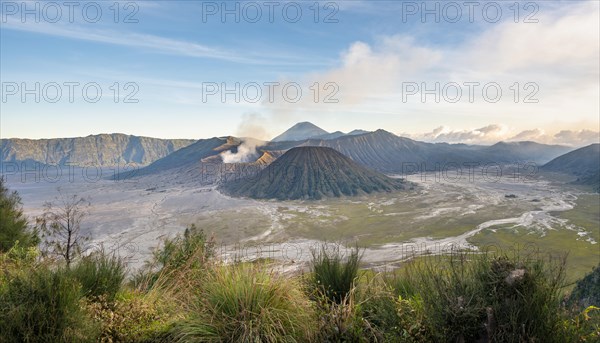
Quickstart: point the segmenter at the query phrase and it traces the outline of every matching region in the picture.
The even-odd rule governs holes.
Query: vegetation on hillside
[[[3,254],[0,282],[0,328],[3,342],[80,342],[84,341],[113,342],[534,342],[593,342],[600,339],[600,311],[597,307],[576,308],[564,305],[562,291],[563,261],[531,260],[504,256],[460,253],[444,258],[414,261],[396,272],[376,273],[358,270],[358,249],[344,257],[337,251],[315,252],[311,273],[286,277],[276,273],[265,263],[240,263],[225,265],[210,256],[211,243],[200,232],[190,234],[170,242],[168,250],[178,252],[161,267],[145,274],[150,283],[139,282],[145,278],[142,272],[135,281],[125,282],[123,265],[106,253],[80,259],[69,270],[63,265],[45,263],[33,250],[17,247]],[[157,255],[171,254],[162,248]],[[196,249],[187,249],[192,241]]]
[[[360,269],[361,253],[359,248],[350,249],[348,253],[325,246],[314,250],[309,273],[286,275],[275,272],[269,261],[225,264],[215,257],[215,243],[193,225],[181,236],[166,240],[149,263],[130,280],[126,280],[126,265],[116,256],[101,250],[74,260],[68,268],[65,259],[44,258],[36,247],[16,244],[0,255],[0,342],[299,342],[598,342],[600,338],[600,310],[597,299],[589,296],[599,288],[598,268],[576,286],[570,300],[564,292],[564,260],[528,256],[458,251],[446,256],[431,256],[404,263],[399,270],[378,273]]]
[[[586,308],[593,305],[600,306],[600,263],[593,270],[582,279],[578,280],[569,298],[569,302],[573,305]]]

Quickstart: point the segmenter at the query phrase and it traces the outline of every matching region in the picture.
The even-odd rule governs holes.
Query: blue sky
[[[298,121],[311,121],[329,131],[383,128],[394,133],[430,141],[489,143],[500,140],[532,139],[543,142],[579,145],[598,140],[598,84],[599,76],[598,1],[567,2],[545,1],[519,3],[517,16],[512,2],[494,2],[484,14],[485,1],[473,9],[473,20],[468,19],[468,9],[463,2],[454,2],[463,13],[461,19],[453,23],[456,11],[448,2],[352,1],[318,2],[318,17],[313,1],[246,2],[156,1],[120,2],[117,17],[113,1],[76,2],[71,23],[65,2],[57,1],[61,16],[46,2],[2,0],[0,69],[2,82],[0,137],[43,138],[80,136],[114,132],[168,138],[202,138],[226,135],[245,135],[267,140]],[[206,84],[230,87],[257,84],[263,88],[257,102],[234,100],[231,94],[222,102],[220,89],[209,95]],[[298,85],[303,94],[297,102],[287,101],[277,88],[272,102],[267,100],[264,82]],[[103,91],[99,102],[91,103],[81,96],[81,86],[92,83]],[[492,84],[503,92],[497,103],[482,97],[481,86]],[[439,83],[438,95],[448,85],[449,97],[421,96],[421,88],[434,88]],[[23,86],[34,90],[39,82],[39,104],[31,93],[22,101]],[[78,82],[73,101],[69,102],[65,83]],[[465,84],[479,82],[473,101],[469,101]],[[54,104],[43,96],[54,97],[54,82],[59,86],[63,96]],[[440,23],[432,13],[422,20],[422,9],[434,10],[439,5]],[[34,10],[38,3],[39,23],[33,13],[23,17],[22,6]],[[458,102],[449,101],[457,84],[463,94]],[[223,6],[238,13],[239,23],[231,13],[222,21]],[[326,103],[323,98],[335,90],[334,103]],[[135,103],[124,103],[125,96],[133,91]],[[319,83],[319,99],[315,102],[314,83]],[[84,19],[95,19],[97,6],[103,11],[94,23]],[[503,14],[494,22],[496,3]],[[526,94],[538,102],[525,103]],[[415,84],[420,90],[406,95]],[[273,18],[269,18],[269,6],[274,6]],[[256,18],[256,8],[261,8],[262,16]],[[115,85],[120,91],[115,103]],[[515,86],[520,98],[515,102]],[[303,14],[295,16],[299,6]],[[281,11],[287,7],[288,18]]]

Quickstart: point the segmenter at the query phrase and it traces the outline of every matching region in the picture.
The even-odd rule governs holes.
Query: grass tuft
[[[362,255],[358,247],[354,247],[346,259],[342,256],[338,245],[330,252],[324,244],[318,251],[312,250],[312,258],[311,269],[313,276],[312,282],[314,289],[323,294],[331,301],[337,303],[341,303],[348,295],[353,288],[358,274]]]
[[[116,255],[108,255],[103,252],[99,252],[81,259],[76,266],[71,268],[70,272],[73,277],[81,284],[83,295],[90,298],[97,298],[101,297],[110,302],[114,301],[116,294],[120,290],[125,278],[126,270],[125,265]]]
[[[303,342],[309,339],[313,327],[313,308],[296,279],[275,276],[260,266],[254,265],[240,264],[229,266],[217,266],[210,270],[202,288],[198,293],[190,318],[177,326],[175,330],[181,342]]]
[[[81,309],[79,302],[81,298],[81,291],[79,283],[71,277],[69,272],[63,269],[52,270],[43,265],[24,272],[16,273],[0,287],[0,329],[2,342],[83,342],[92,341],[98,329]]]

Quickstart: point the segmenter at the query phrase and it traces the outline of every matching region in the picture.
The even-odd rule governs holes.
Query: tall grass
[[[63,269],[51,270],[45,266],[39,266],[24,273],[15,273],[11,279],[0,288],[0,342],[80,342],[93,341],[97,328],[86,316],[81,309],[79,303],[81,296],[80,287],[76,280],[71,277],[69,272]]]
[[[102,251],[85,257],[80,260],[76,266],[71,268],[71,274],[81,285],[84,296],[92,298],[97,298],[102,297],[107,301],[112,302],[120,289],[125,278],[126,270],[125,265],[116,255],[109,255]]]
[[[497,256],[481,254],[455,253],[447,257],[436,260],[426,259],[413,263],[404,269],[397,278],[391,280],[391,285],[397,295],[405,299],[421,301],[425,320],[435,341],[444,342],[468,341],[515,342],[559,342],[565,339],[559,336],[561,329],[561,289],[564,277],[564,260],[528,260],[517,257]]]
[[[154,252],[152,261],[147,262],[144,268],[137,272],[131,283],[134,287],[144,290],[149,290],[154,287],[166,287],[172,290],[174,287],[173,282],[181,282],[188,278],[195,279],[190,275],[183,275],[205,270],[204,269],[214,255],[214,249],[215,243],[213,239],[207,237],[203,230],[199,229],[193,223],[185,230],[183,235],[179,235],[171,239],[165,239],[161,247]]]
[[[377,338],[377,341],[387,341],[394,337],[400,332],[402,324],[400,316],[398,314],[398,304],[394,295],[389,286],[385,283],[383,278],[378,274],[362,282],[360,285],[358,294],[359,298],[359,308],[360,316]]]
[[[356,302],[359,300],[356,294],[356,288],[352,288],[348,294],[338,303],[327,299],[323,293],[318,296],[326,299],[317,299],[317,305],[319,320],[319,325],[316,329],[316,342],[354,342],[358,343],[367,342],[378,342],[377,337],[377,333],[361,315],[360,304]]]
[[[175,330],[181,342],[306,342],[314,328],[313,309],[307,297],[303,292],[297,280],[275,276],[260,266],[241,264],[229,266],[218,266],[210,271],[197,295],[196,302],[190,309],[192,314],[189,319],[179,324]]]
[[[169,332],[174,322],[183,317],[176,313],[179,309],[171,303],[164,293],[153,291],[143,293],[138,291],[122,290],[117,295],[115,299],[111,302],[106,301],[104,297],[96,298],[92,301],[88,298],[85,304],[86,310],[89,314],[100,325],[100,331],[97,338],[97,342],[127,342],[131,343],[172,342]]]
[[[68,270],[50,261],[40,261],[35,251],[16,247],[0,256],[0,342],[201,342],[563,342],[600,342],[600,308],[592,306],[573,312],[563,305],[564,260],[526,259],[519,256],[497,256],[461,252],[442,257],[424,257],[405,264],[398,272],[377,274],[359,270],[361,254],[357,247],[344,257],[339,249],[313,251],[312,272],[301,277],[273,274],[269,265],[258,263],[241,263],[225,265],[210,259],[212,248],[203,235],[188,234],[170,241],[156,256],[159,269],[151,272],[152,283],[139,288],[123,284],[124,266],[116,257],[103,254],[86,257]],[[597,279],[586,279],[586,289],[597,288]]]
[[[562,286],[564,282],[564,272],[565,260],[555,261],[545,261],[541,260],[529,261],[510,260],[506,256],[491,260],[485,259],[488,268],[479,271],[476,280],[482,284],[485,292],[482,296],[482,300],[486,307],[488,325],[487,329],[496,342],[549,341],[563,341],[557,334],[560,328],[561,316]]]
[[[319,250],[313,250],[311,266],[313,288],[325,295],[330,301],[337,303],[341,303],[348,295],[354,286],[355,281],[358,275],[362,255],[358,247],[354,247],[346,259],[342,255],[338,246],[331,250],[327,250],[327,246],[323,245]]]

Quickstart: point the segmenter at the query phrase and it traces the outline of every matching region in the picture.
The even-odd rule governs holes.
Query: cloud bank
[[[417,134],[403,133],[399,135],[422,141],[433,142],[479,144],[487,145],[496,143],[500,141],[534,141],[540,143],[566,145],[576,147],[584,146],[595,143],[600,143],[600,132],[586,129],[578,130],[563,130],[553,133],[547,133],[542,129],[537,128],[535,129],[524,130],[516,133],[505,125],[495,124],[491,124],[480,128],[460,130],[454,130],[448,127],[441,126],[436,128],[429,132]]]
[[[308,97],[297,103],[276,102],[272,104],[264,104],[265,111],[275,115],[294,113],[305,120],[317,119],[325,114],[342,118],[357,113],[382,126],[417,136],[434,122],[442,127],[420,136],[432,141],[490,142],[513,139],[528,139],[562,144],[577,145],[597,140],[596,133],[588,127],[600,127],[598,95],[600,91],[600,30],[599,26],[600,6],[599,2],[576,2],[553,7],[549,5],[541,8],[538,17],[540,22],[533,24],[515,23],[510,20],[492,25],[482,26],[458,44],[433,44],[406,33],[380,36],[371,43],[356,41],[340,54],[338,67],[316,73],[305,74],[305,84],[334,82],[339,88],[337,95],[339,102],[334,104],[319,103]],[[451,103],[443,98],[437,101],[433,95],[422,96],[422,86],[414,96],[406,97],[404,86],[408,81],[432,89],[437,81],[443,86],[449,83],[479,82],[481,86],[492,82],[501,86],[502,96],[498,102],[490,102],[483,97],[481,87],[475,91],[473,101],[467,95],[467,87],[461,87],[462,95],[459,101]],[[461,130],[451,130],[447,126],[474,128]],[[507,124],[486,126],[490,121]],[[556,129],[563,127],[570,128],[562,133]]]

